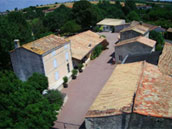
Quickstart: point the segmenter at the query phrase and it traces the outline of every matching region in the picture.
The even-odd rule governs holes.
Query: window
[[[55,56],[56,52],[54,51],[56,50],[52,51],[52,56]]]
[[[58,80],[59,78],[59,73],[57,72],[55,72],[55,80]]]
[[[58,67],[57,66],[57,62],[56,59],[54,59],[53,64],[54,64],[54,68]]]
[[[66,61],[70,60],[69,59],[69,55],[67,51],[65,55]]]
[[[67,66],[68,74],[70,71],[70,67],[68,62]]]
[[[123,59],[121,55],[119,55],[119,60],[122,61]]]
[[[67,43],[64,47],[66,50],[68,47]]]

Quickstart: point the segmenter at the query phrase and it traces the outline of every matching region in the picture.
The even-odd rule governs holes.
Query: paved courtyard
[[[73,80],[69,83],[68,88],[62,90],[63,93],[67,94],[68,98],[68,99],[58,116],[58,120],[55,123],[54,128],[60,129],[64,128],[64,123],[70,123],[75,125],[71,125],[67,124],[65,126],[66,129],[78,129],[81,124],[83,123],[85,115],[98,94],[112,73],[113,69],[114,71],[115,65],[110,64],[109,62],[114,51],[114,44],[117,40],[118,33],[107,33],[103,32],[105,33],[100,33],[101,35],[105,35],[109,43],[110,43],[107,50],[103,51],[99,57],[89,63],[82,73],[78,76],[76,80]],[[62,122],[62,123],[60,123],[58,122]]]

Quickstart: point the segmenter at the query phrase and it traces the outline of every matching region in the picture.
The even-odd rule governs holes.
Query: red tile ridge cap
[[[172,117],[167,117],[160,115],[154,114],[150,114],[146,112],[138,111],[132,111],[135,113],[142,115],[155,117],[162,118],[166,118],[170,119],[168,118],[172,119]]]
[[[140,79],[138,81],[137,89],[135,93],[134,99],[132,100],[134,100],[133,105],[133,111],[131,112],[134,112],[134,108],[135,106],[137,94],[139,90],[139,88],[141,84],[143,76],[145,65],[146,65],[146,61],[143,61],[142,64],[142,70],[140,75]]]

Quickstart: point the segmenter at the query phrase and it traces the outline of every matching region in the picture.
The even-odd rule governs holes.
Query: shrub
[[[78,63],[78,70],[81,71],[82,71],[82,69],[84,65],[80,63],[79,65]]]
[[[33,75],[32,76],[28,78],[27,83],[34,85],[34,88],[40,92],[40,93],[44,92],[42,91],[48,88],[48,78],[42,74],[37,73],[33,73]]]
[[[103,47],[100,43],[100,45],[96,46],[94,50],[93,51],[92,55],[91,56],[91,60],[92,60],[99,56],[101,53],[103,49]]]
[[[57,107],[58,105],[58,109],[60,109],[59,106],[60,108],[62,106],[63,102],[63,97],[62,93],[57,90],[48,90],[47,94],[44,95],[48,100],[50,104],[55,104]]]
[[[64,77],[63,78],[63,83],[66,84],[67,84],[68,80],[68,77],[66,76]]]
[[[78,72],[76,69],[73,69],[72,72],[72,77],[76,77],[76,76]]]
[[[162,51],[163,50],[164,42],[165,42],[163,36],[160,32],[152,31],[151,30],[149,37],[151,39],[155,40],[157,42],[156,47],[156,51]]]

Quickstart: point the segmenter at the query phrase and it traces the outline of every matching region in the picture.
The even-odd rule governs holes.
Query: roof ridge
[[[55,34],[50,34],[46,36],[35,40],[22,45],[22,46],[32,43],[34,43],[41,40],[53,35],[56,36]],[[57,37],[58,37],[58,36],[57,35]]]
[[[137,94],[139,90],[139,88],[141,84],[143,78],[144,70],[146,67],[146,61],[143,61],[142,64],[142,69],[139,80],[138,79],[137,89],[134,95],[133,99],[133,103],[132,112],[134,112],[134,110],[136,99]]]

